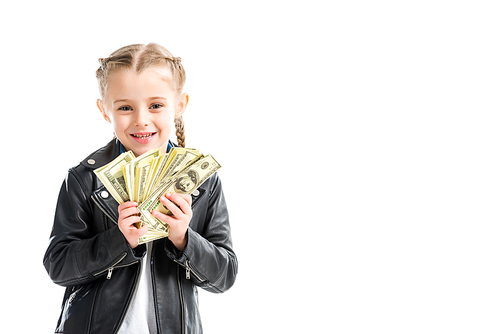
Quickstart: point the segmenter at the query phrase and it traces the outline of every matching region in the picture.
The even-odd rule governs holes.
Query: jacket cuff
[[[186,243],[185,247],[183,251],[178,250],[171,241],[167,237],[166,242],[166,252],[169,257],[170,258],[176,262],[185,263],[185,262],[187,258],[185,253],[189,254],[188,249],[188,247],[192,249],[193,247],[193,242],[189,241],[193,239],[193,234],[196,234],[195,233],[189,226],[188,229],[186,233]]]

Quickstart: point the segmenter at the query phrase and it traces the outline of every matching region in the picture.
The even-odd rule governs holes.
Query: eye
[[[160,103],[155,103],[153,104],[152,104],[150,108],[154,109],[158,109],[164,106]]]
[[[133,109],[129,106],[121,106],[123,107],[119,107],[118,110],[125,111],[130,111]]]

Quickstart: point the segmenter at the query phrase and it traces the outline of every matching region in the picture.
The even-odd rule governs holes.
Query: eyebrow
[[[158,100],[156,99],[168,100],[167,98],[160,96],[157,96],[153,97],[149,97],[148,100]],[[128,102],[131,100],[127,99],[119,99],[112,102],[115,103],[124,102]]]
[[[130,100],[126,99],[121,99],[113,101],[113,103],[123,102],[127,102]]]

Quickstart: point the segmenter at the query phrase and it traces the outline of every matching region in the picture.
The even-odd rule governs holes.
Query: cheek
[[[127,122],[126,117],[121,116],[119,117],[113,117],[112,119],[112,123],[116,133],[127,129],[129,124],[129,122]]]
[[[174,121],[173,116],[169,115],[164,115],[163,117],[159,117],[155,120],[155,124],[157,128],[163,130],[161,131],[166,131],[171,132],[174,127]]]

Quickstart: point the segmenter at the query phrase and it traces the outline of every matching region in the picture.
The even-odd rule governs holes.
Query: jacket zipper
[[[180,272],[179,266],[177,266],[177,277],[179,292],[181,308],[181,334],[184,334],[185,332],[185,328],[184,309],[184,305],[182,289],[181,285]]]
[[[186,273],[186,279],[190,279],[191,275],[191,273],[201,282],[203,282],[203,279],[194,271],[192,269],[189,265],[189,263],[187,259],[186,259],[185,263]]]
[[[108,269],[108,273],[107,278],[108,280],[111,279],[112,271],[113,271],[113,267],[112,267]]]
[[[126,265],[115,265],[107,269],[108,272],[107,279],[110,279],[113,271],[116,268],[121,268],[129,266],[137,263],[139,260],[132,262]],[[126,253],[120,260],[119,263],[122,259],[126,257]],[[99,273],[102,273],[106,271],[106,270],[103,271]],[[98,275],[97,273],[96,275]]]
[[[125,253],[120,257],[121,258],[117,261],[111,266],[110,267],[95,274],[93,274],[93,276],[97,276],[107,271],[108,271],[107,279],[110,279],[112,274],[113,269],[116,267],[125,267],[123,266],[117,266],[117,264],[123,260],[126,257],[127,253]],[[127,265],[127,266],[137,262],[137,261]]]
[[[149,260],[147,254],[145,255],[146,259],[149,263],[146,264],[149,265],[151,278],[150,276],[153,295],[153,300],[155,315],[157,333],[161,333],[159,317],[159,313],[157,299],[156,281],[154,271],[154,264],[155,266],[153,254],[154,254],[155,243],[153,242],[149,242],[151,243],[146,243],[147,251],[149,251],[149,246],[151,246],[150,255],[151,253]]]

